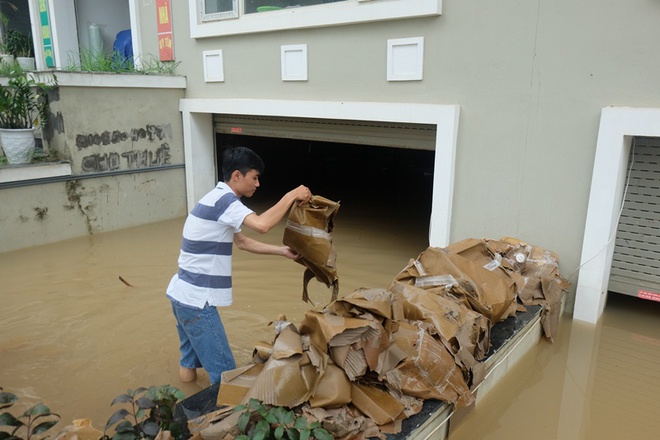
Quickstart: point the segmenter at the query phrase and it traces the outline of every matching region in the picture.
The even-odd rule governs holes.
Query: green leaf
[[[0,392],[0,409],[2,409],[10,406],[14,404],[18,399],[16,395],[12,393],[4,392]]]
[[[43,422],[38,425],[32,430],[32,434],[36,435],[41,434],[47,431],[58,423],[60,421],[45,421],[47,422]]]
[[[307,440],[310,436],[311,433],[309,429],[301,429],[300,432],[300,440]]]
[[[278,440],[282,439],[282,438],[284,434],[284,427],[280,425],[275,429],[274,434],[275,438]]]
[[[267,433],[263,431],[258,431],[253,435],[252,439],[255,440],[264,440],[266,437],[267,439]]]
[[[257,411],[264,408],[264,406],[259,400],[254,398],[250,398],[248,404],[249,408],[254,411]]]
[[[318,421],[312,422],[309,426],[310,429],[315,429],[321,427],[321,423]]]
[[[283,424],[289,424],[293,421],[294,417],[294,415],[293,411],[287,411],[287,409],[283,407],[277,407],[273,409],[273,414],[276,416],[278,423]]]
[[[50,409],[45,405],[41,403],[40,403],[25,411],[24,416],[33,416],[46,415],[50,414]]]
[[[264,418],[267,422],[271,424],[275,424],[279,423],[278,416],[277,418],[273,411],[268,411],[264,416]]]
[[[23,423],[14,416],[11,414],[7,412],[0,414],[0,426],[14,426],[16,427],[23,426]]]
[[[242,413],[239,417],[238,422],[238,427],[240,431],[241,432],[245,433],[246,431],[247,426],[250,419],[250,413],[246,411]]]
[[[317,428],[313,430],[313,434],[316,439],[319,440],[334,440],[333,436],[326,430],[322,428]]]
[[[131,433],[135,434],[135,427],[128,421],[123,421],[115,427],[115,431],[118,433]]]
[[[131,396],[127,394],[120,394],[114,398],[110,406],[112,406],[116,404],[117,403],[128,403],[133,401],[131,400],[133,400]]]
[[[270,434],[270,423],[263,419],[257,422],[255,429],[256,431],[263,432],[267,434]]]
[[[240,405],[239,405],[235,407],[234,407],[233,411],[235,412],[244,411],[248,407],[244,404]]]
[[[308,424],[306,419],[303,417],[301,417],[296,419],[294,424],[294,428],[301,430],[302,429],[306,429]]]
[[[123,408],[115,412],[108,420],[106,424],[105,429],[106,429],[113,425],[119,421],[130,415],[129,411],[127,409]]]
[[[293,411],[285,411],[282,419],[282,423],[289,425],[294,421],[295,417],[295,415]]]
[[[153,400],[147,397],[141,397],[137,399],[136,403],[139,408],[147,409],[155,407],[156,405]]]
[[[142,428],[142,432],[148,436],[153,437],[155,437],[158,433],[160,429],[158,425],[154,422],[146,422]]]
[[[300,435],[298,430],[290,428],[286,428],[287,435],[290,440],[299,440]]]
[[[235,440],[250,440],[249,436],[248,436],[244,434],[241,434],[237,436],[236,435]]]
[[[112,438],[112,440],[135,440],[138,438],[135,432],[117,432]]]

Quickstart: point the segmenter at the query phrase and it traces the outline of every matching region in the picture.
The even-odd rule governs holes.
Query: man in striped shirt
[[[259,215],[248,208],[241,202],[241,197],[251,197],[260,185],[259,178],[264,168],[263,162],[257,154],[245,147],[237,147],[224,150],[222,166],[223,181],[201,199],[189,214],[183,228],[183,238],[178,262],[179,270],[173,277],[167,289],[167,295],[171,301],[180,340],[181,357],[179,374],[182,381],[189,382],[197,380],[196,368],[205,368],[213,384],[219,382],[223,371],[234,369],[236,366],[223,325],[216,307],[232,305],[232,286],[231,277],[233,244],[242,250],[260,254],[280,255],[293,260],[299,256],[287,246],[280,246],[264,243],[241,234],[242,225],[261,233],[266,233],[279,223],[294,202],[305,203],[313,196],[309,189],[302,185],[288,192],[273,206]]]

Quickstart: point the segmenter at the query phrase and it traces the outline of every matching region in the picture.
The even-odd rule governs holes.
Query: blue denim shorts
[[[177,322],[177,330],[179,335],[181,356],[180,365],[186,368],[203,368],[208,372],[212,384],[220,382],[222,372],[236,368],[236,364],[219,314],[216,307],[205,304],[204,308],[198,308],[183,304],[171,298],[173,313]]]

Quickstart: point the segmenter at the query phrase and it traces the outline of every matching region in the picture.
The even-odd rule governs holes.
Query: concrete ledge
[[[71,166],[69,162],[59,162],[55,163],[44,163],[20,165],[10,165],[0,168],[0,183],[24,181],[63,176],[68,176],[72,174]]]

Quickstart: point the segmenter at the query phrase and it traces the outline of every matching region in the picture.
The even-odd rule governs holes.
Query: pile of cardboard
[[[361,289],[333,301],[321,311],[308,311],[298,329],[282,316],[275,324],[275,337],[272,343],[260,343],[255,347],[253,364],[224,373],[217,398],[218,407],[238,405],[254,398],[267,404],[292,408],[310,420],[319,420],[335,438],[353,439],[379,437],[400,431],[402,420],[419,412],[425,399],[437,399],[462,407],[473,403],[474,397],[471,391],[483,377],[482,362],[490,348],[490,330],[492,325],[513,315],[527,305],[544,305],[542,319],[545,336],[551,340],[557,325],[562,295],[569,283],[559,274],[557,256],[547,250],[510,238],[497,239],[468,239],[443,248],[428,248],[406,266],[394,279],[389,288]],[[203,439],[226,439],[235,437],[238,412],[195,431]]]

